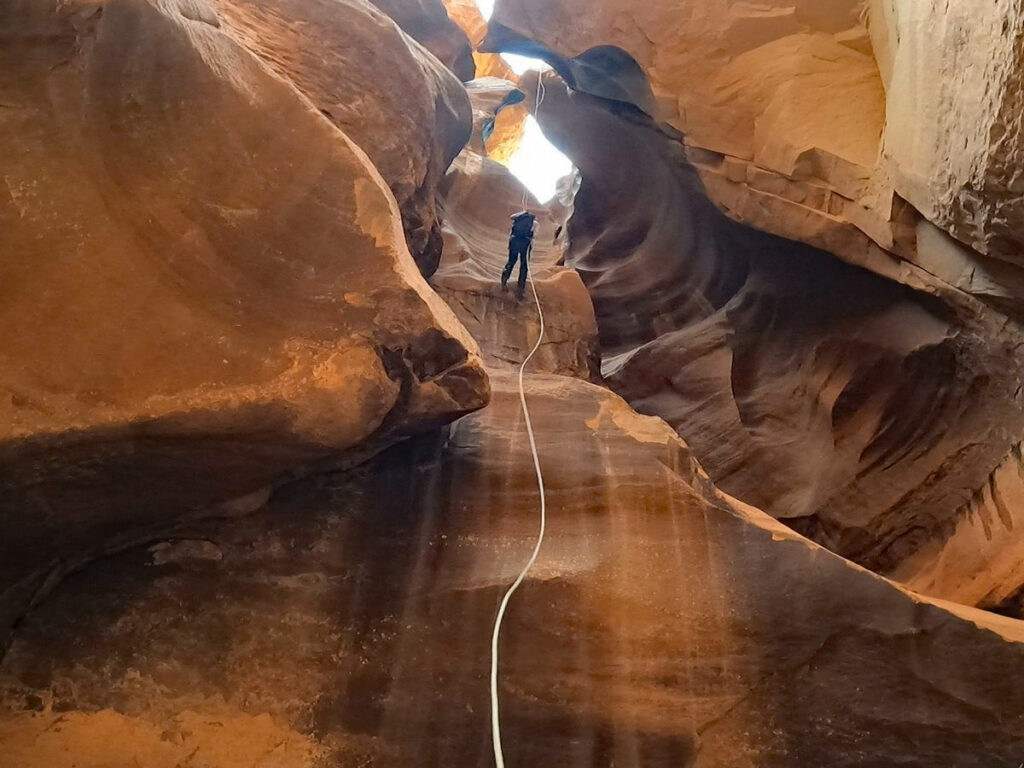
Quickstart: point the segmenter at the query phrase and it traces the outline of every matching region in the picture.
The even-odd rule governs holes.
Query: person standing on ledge
[[[501,287],[503,292],[517,261],[520,262],[517,297],[521,300],[524,296],[528,270],[528,262],[536,226],[535,215],[526,211],[520,211],[510,217],[512,221],[509,239],[509,258],[501,277]]]

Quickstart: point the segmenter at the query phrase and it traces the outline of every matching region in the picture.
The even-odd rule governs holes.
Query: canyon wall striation
[[[1021,427],[1019,331],[1003,317],[927,275],[916,275],[918,290],[849,265],[821,251],[739,225],[720,213],[706,196],[699,173],[687,162],[682,144],[638,110],[567,89],[550,77],[540,118],[547,134],[578,164],[582,180],[568,228],[567,263],[580,272],[592,295],[599,324],[606,380],[642,412],[665,417],[692,446],[717,485],[869,567],[886,572],[927,541],[945,538],[976,492],[1019,439]],[[593,148],[611,146],[631,158],[627,165]]]
[[[690,161],[701,172],[708,194],[731,217],[762,230],[810,244],[847,261],[896,279],[906,265],[918,266],[966,292],[1019,312],[1024,279],[1013,231],[1021,229],[1016,162],[1024,146],[1020,128],[1022,11],[1013,0],[996,2],[975,18],[973,7],[950,11],[943,2],[778,0],[769,2],[676,0],[584,2],[580,0],[499,0],[491,23],[489,48],[575,57],[596,46],[616,46],[631,55],[648,75],[654,98],[649,114],[684,133]],[[944,241],[950,235],[967,248]]]

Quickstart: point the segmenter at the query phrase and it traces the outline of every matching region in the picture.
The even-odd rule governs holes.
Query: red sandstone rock
[[[449,17],[445,4],[440,0],[371,0],[372,4],[393,18],[404,31],[420,43],[451,70],[460,80],[469,81],[475,77],[475,66],[472,47],[466,34],[461,27]]]
[[[239,43],[230,24],[196,1],[111,0],[104,3],[51,4],[25,1],[0,9],[0,87],[4,192],[0,199],[0,516],[5,522],[0,564],[0,628],[52,572],[64,572],[90,553],[116,545],[200,508],[231,500],[318,466],[355,462],[411,433],[437,426],[486,403],[488,387],[474,342],[420,276],[405,246],[397,205],[366,155],[289,81],[279,77]],[[384,39],[403,40],[391,21],[378,14]]]
[[[293,84],[310,103],[361,147],[382,175],[398,201],[408,245],[422,273],[428,277],[436,269],[442,246],[434,199],[437,183],[470,136],[471,113],[466,93],[454,76],[383,14],[364,0],[212,0],[227,28],[276,73]]]
[[[567,263],[581,273],[595,303],[607,381],[641,412],[662,416],[681,433],[714,480],[724,490],[783,519],[823,544],[874,569],[891,573],[922,548],[939,549],[967,510],[964,506],[1006,456],[1024,428],[1017,394],[1022,373],[1013,349],[1022,342],[1020,332],[1000,316],[922,272],[902,276],[922,289],[916,292],[802,245],[743,228],[718,213],[705,195],[697,172],[687,163],[680,142],[648,119],[586,94],[569,94],[552,79],[539,117],[546,134],[579,166],[582,181],[568,229]],[[987,556],[1013,559],[1012,548]],[[616,146],[615,156],[597,150]]]
[[[353,476],[303,482],[280,492],[265,510],[245,519],[184,525],[168,536],[179,555],[167,561],[168,546],[141,547],[94,564],[74,576],[23,622],[0,671],[0,739],[15,765],[88,768],[137,763],[169,767],[193,753],[196,766],[246,768],[258,757],[270,765],[490,766],[488,678],[490,629],[501,594],[525,562],[537,532],[538,510],[532,463],[512,379],[497,375],[492,406],[457,423],[447,438],[422,439],[393,450]],[[639,416],[609,391],[570,377],[530,375],[526,383],[548,486],[549,527],[539,560],[510,607],[502,638],[501,699],[508,765],[782,768],[877,766],[1016,768],[1024,743],[1024,697],[1017,679],[1024,657],[1021,622],[922,600],[796,536],[762,514],[718,497],[673,431],[659,420]]]
[[[534,343],[540,326],[531,289],[521,302],[515,298],[518,265],[505,292],[500,291],[499,277],[507,261],[510,216],[525,208],[537,215],[537,229],[530,258],[530,267],[546,320],[544,341],[531,365],[531,370],[598,380],[599,355],[596,323],[590,298],[578,273],[562,266],[564,222],[570,212],[557,197],[550,206],[540,204],[505,167],[482,154],[481,129],[515,87],[509,82],[486,78],[468,84],[474,108],[475,135],[448,172],[440,189],[441,209],[445,224],[445,260],[430,282],[481,345],[484,359],[491,368],[502,369],[518,364]]]
[[[929,268],[935,257],[919,253],[914,231],[922,215],[969,246],[968,263],[988,278],[982,288],[961,280],[961,289],[987,302],[992,288],[1018,297],[1011,303],[1020,313],[1022,200],[1016,176],[1024,143],[1020,118],[1024,15],[1011,0],[990,3],[976,14],[973,5],[951,10],[941,3],[914,3],[901,0],[781,0],[756,4],[742,0],[653,0],[641,3],[622,0],[497,0],[491,23],[492,48],[576,56],[597,45],[616,45],[638,61],[651,81],[657,116],[685,134],[690,158],[704,178],[710,196],[734,220],[823,249],[844,260],[891,277],[900,262]],[[988,255],[1008,262],[993,269]]]

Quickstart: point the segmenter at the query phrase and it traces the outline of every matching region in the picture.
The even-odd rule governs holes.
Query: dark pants
[[[505,286],[517,262],[521,262],[518,279],[518,292],[520,296],[524,294],[528,270],[528,258],[531,242],[530,238],[516,237],[511,237],[509,241],[509,259],[502,273],[501,284]]]

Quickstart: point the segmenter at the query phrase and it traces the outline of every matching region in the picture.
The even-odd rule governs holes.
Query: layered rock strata
[[[912,256],[914,213],[897,200],[877,160],[885,118],[885,92],[856,0],[751,3],[734,0],[711,5],[697,1],[633,3],[544,2],[540,0],[498,0],[492,20],[488,47],[575,58],[597,46],[614,46],[630,54],[646,74],[653,92],[643,111],[683,132],[712,198],[736,220],[828,250],[845,259],[868,265]]]
[[[941,595],[946,599],[1018,616],[1024,616],[1024,568],[1019,554],[1024,544],[1021,521],[1024,510],[1024,466],[1021,443],[1013,446],[1008,454],[962,508],[956,520],[950,523],[948,537],[930,541],[900,565],[893,575],[912,588],[925,593]]]
[[[691,161],[701,173],[711,198],[735,220],[829,251],[842,259],[888,276],[894,264],[907,263],[931,271],[938,258],[916,239],[922,217],[963,242],[967,270],[941,269],[937,276],[986,301],[993,292],[1020,314],[1019,287],[1024,280],[1015,233],[1022,225],[1015,169],[1022,145],[1019,112],[1024,15],[1013,1],[993,3],[975,18],[971,7],[950,11],[944,4],[878,0],[865,5],[857,0],[790,0],[757,4],[739,0],[710,4],[693,0],[634,3],[612,0],[596,4],[574,0],[497,0],[486,48],[562,58],[576,57],[597,46],[615,45],[637,60],[650,79],[654,100],[647,112],[685,133]],[[977,283],[965,277],[974,271],[984,278]]]

